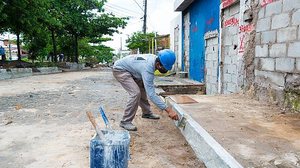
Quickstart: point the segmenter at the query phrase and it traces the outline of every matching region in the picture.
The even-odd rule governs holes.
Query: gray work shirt
[[[133,78],[142,80],[144,84],[144,85],[147,95],[152,102],[158,107],[163,110],[164,110],[168,107],[166,105],[155,92],[154,82],[155,60],[158,56],[151,54],[138,54],[136,55],[130,55],[118,60],[114,63],[113,68],[119,70],[123,70],[127,71],[132,74]]]

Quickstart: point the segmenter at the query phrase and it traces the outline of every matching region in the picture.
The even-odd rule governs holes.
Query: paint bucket
[[[130,135],[128,131],[124,130],[102,130],[103,134],[104,134],[105,140],[99,139],[99,135],[96,135],[91,139],[90,144],[90,168],[127,168],[128,166],[128,160],[130,159],[129,155]]]

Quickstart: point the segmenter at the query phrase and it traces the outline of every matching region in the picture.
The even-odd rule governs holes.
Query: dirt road
[[[103,105],[114,128],[119,130],[118,123],[121,118],[123,109],[127,99],[127,94],[112,76],[109,70],[103,70],[101,71],[93,71],[73,72],[14,79],[0,81],[0,168],[7,168],[84,168],[89,167],[89,142],[94,133],[94,131],[85,114],[86,111],[92,111],[96,115],[99,105]],[[134,122],[138,126],[138,131],[131,134],[131,159],[129,162],[129,167],[136,168],[142,167],[144,168],[205,167],[195,156],[192,150],[183,137],[166,115],[156,109],[153,109],[155,113],[162,114],[161,120],[157,121],[142,119],[140,109],[138,112]],[[98,117],[98,122],[102,122]]]

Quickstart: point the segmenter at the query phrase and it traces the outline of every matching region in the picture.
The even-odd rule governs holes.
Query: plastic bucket
[[[99,135],[96,135],[91,139],[90,144],[90,168],[127,168],[128,166],[129,155],[130,135],[128,131],[124,130],[113,130],[111,131],[102,131],[106,139],[107,140],[100,140],[98,136]]]

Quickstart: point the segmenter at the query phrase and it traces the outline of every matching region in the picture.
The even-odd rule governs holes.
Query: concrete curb
[[[41,67],[36,69],[40,72],[35,72],[32,74],[37,75],[42,75],[49,74],[60,73],[63,71],[61,70],[57,67]]]
[[[12,79],[17,78],[32,76],[32,69],[30,68],[13,68],[9,69],[0,69],[0,80]]]
[[[171,106],[180,116],[185,118],[184,124],[180,123],[176,121],[175,123],[177,127],[181,130],[181,132],[194,151],[197,157],[209,168],[242,168],[243,166],[238,163],[216,140],[203,128],[190,116],[177,104],[170,98],[167,97],[166,100],[167,104]]]
[[[56,67],[39,67],[41,68],[36,68],[36,70],[37,71],[33,72],[32,68],[20,68],[4,69],[0,69],[0,80],[4,80],[11,79],[19,78],[33,76],[41,75],[56,74],[64,72],[75,72],[79,71],[88,70],[92,68],[87,68],[73,69],[69,69],[67,70]]]

